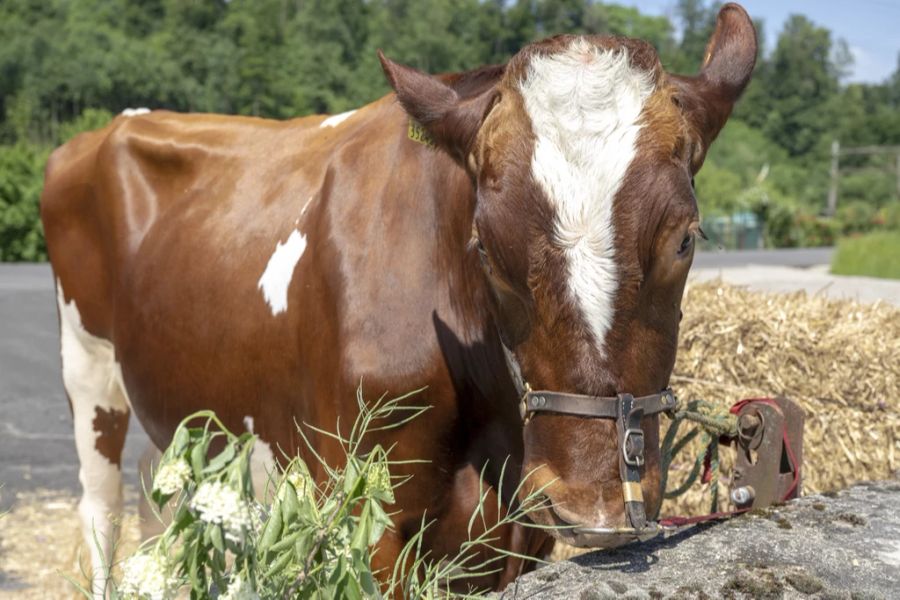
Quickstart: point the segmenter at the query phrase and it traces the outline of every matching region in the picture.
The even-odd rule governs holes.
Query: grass
[[[859,275],[883,278],[900,279],[900,235],[900,231],[883,231],[840,240],[831,267],[831,273],[842,275]]]

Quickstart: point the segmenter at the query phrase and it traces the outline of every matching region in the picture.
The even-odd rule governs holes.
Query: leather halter
[[[630,526],[636,533],[648,527],[641,484],[640,467],[644,465],[644,435],[641,425],[641,419],[646,416],[673,411],[676,405],[676,400],[670,388],[658,393],[637,398],[627,393],[621,393],[614,397],[603,397],[551,391],[533,391],[525,382],[525,392],[522,397],[520,412],[525,423],[529,421],[533,413],[540,412],[590,418],[614,419],[616,423],[619,449],[618,455],[620,476],[622,480],[625,509]]]
[[[631,394],[621,392],[614,397],[604,397],[553,391],[534,391],[522,376],[518,362],[512,352],[501,342],[511,375],[520,397],[520,415],[526,425],[534,413],[545,413],[590,418],[614,419],[617,427],[619,469],[623,487],[624,504],[629,527],[616,529],[575,528],[575,534],[621,542],[621,538],[632,539],[645,539],[655,536],[658,531],[656,524],[648,522],[642,493],[640,468],[644,463],[644,436],[640,420],[645,416],[667,412],[671,413],[676,409],[677,401],[670,387],[658,393],[636,398]]]

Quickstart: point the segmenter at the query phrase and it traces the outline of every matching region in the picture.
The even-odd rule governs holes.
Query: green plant
[[[900,279],[900,262],[897,258],[900,254],[900,230],[874,232],[853,238],[844,238],[839,241],[832,261],[831,272],[835,274],[848,275],[861,275],[885,278]]]
[[[895,201],[886,205],[879,210],[875,218],[877,224],[880,226],[890,230],[900,230],[900,201]]]
[[[389,459],[391,449],[376,445],[367,450],[362,441],[368,433],[400,427],[427,409],[402,404],[408,396],[367,405],[358,394],[360,414],[347,436],[306,426],[339,442],[346,457],[342,467],[327,463],[317,454],[301,428],[300,434],[327,477],[317,483],[302,458],[291,458],[283,469],[271,475],[263,502],[256,499],[250,478],[250,457],[256,437],[249,433],[231,434],[211,411],[196,412],[181,423],[156,472],[150,496],[157,509],[174,502],[173,519],[164,532],[122,563],[123,578],[111,582],[111,598],[169,598],[186,589],[192,598],[381,598],[380,581],[387,582],[388,596],[398,591],[403,597],[434,598],[447,596],[455,582],[494,570],[497,561],[511,553],[500,550],[495,557],[479,563],[477,549],[493,544],[499,529],[513,522],[524,522],[528,513],[544,506],[543,488],[535,490],[523,503],[503,512],[495,524],[485,518],[486,489],[469,523],[469,537],[455,557],[432,557],[422,550],[423,535],[430,524],[427,519],[405,547],[392,573],[374,573],[371,563],[373,546],[393,523],[384,508],[394,502],[394,489],[406,481],[391,475],[391,468],[401,463]],[[223,449],[210,457],[210,448],[220,445]],[[482,534],[472,535],[480,518]]]
[[[864,201],[858,200],[840,205],[837,211],[837,220],[843,234],[859,233],[871,230],[876,224],[876,210],[874,205]]]
[[[50,149],[25,143],[20,143],[13,146],[0,146],[0,261],[39,261],[46,260],[47,255],[39,213],[39,200],[43,182],[43,170]]]

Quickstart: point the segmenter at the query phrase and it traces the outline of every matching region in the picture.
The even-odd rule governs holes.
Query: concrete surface
[[[544,567],[519,578],[498,596],[503,599],[581,600],[678,598],[683,599],[779,599],[808,598],[856,600],[897,599],[900,593],[900,481],[895,480],[865,484],[828,496],[814,495],[716,524],[690,527],[667,538],[629,545],[616,550],[598,551]]]
[[[692,268],[689,280],[697,282],[719,279],[733,285],[746,287],[753,290],[768,292],[788,293],[803,290],[810,294],[820,294],[830,298],[841,299],[849,299],[868,303],[881,301],[900,306],[900,281],[867,277],[849,276],[837,276],[829,274],[827,265],[803,268],[753,264],[744,266]]]

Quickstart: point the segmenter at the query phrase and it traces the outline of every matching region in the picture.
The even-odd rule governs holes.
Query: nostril
[[[547,509],[550,513],[554,521],[555,525],[566,528],[575,527],[581,524],[579,520],[574,519],[572,515],[568,515],[566,510],[562,509],[552,502],[548,502]]]

